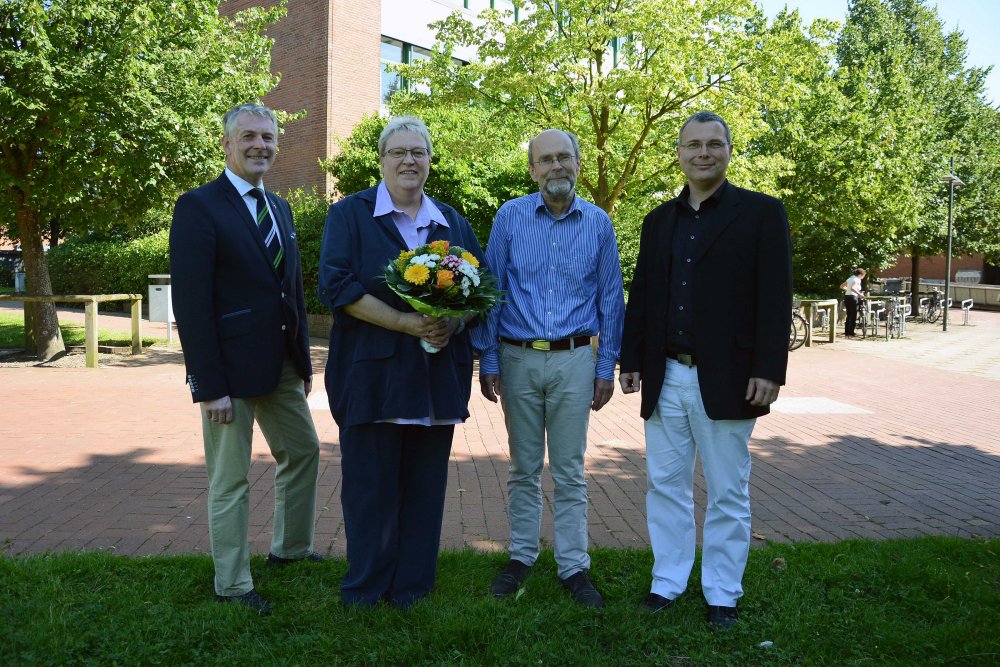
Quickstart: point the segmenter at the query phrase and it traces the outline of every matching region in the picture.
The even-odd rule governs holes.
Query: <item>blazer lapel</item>
[[[255,220],[248,209],[244,200],[225,174],[219,179],[225,197],[244,224],[246,229],[253,239],[260,252],[260,256],[276,275],[276,271],[269,261],[267,251]],[[278,208],[272,203],[271,208],[279,219]],[[284,236],[286,232],[284,227],[280,227],[280,231]],[[269,193],[265,194],[270,199],[274,196]]]

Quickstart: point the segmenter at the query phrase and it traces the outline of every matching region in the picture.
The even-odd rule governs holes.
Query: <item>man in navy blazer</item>
[[[256,419],[276,461],[274,531],[267,565],[276,566],[299,560],[323,560],[313,549],[319,442],[306,399],[311,388],[312,374],[300,259],[290,207],[285,200],[263,189],[263,177],[273,163],[277,150],[277,121],[272,110],[252,103],[233,107],[223,118],[226,171],[217,179],[180,197],[175,206],[170,236],[170,259],[174,312],[183,349],[189,388],[201,410],[209,489],[208,508],[217,600],[249,606],[263,616],[270,613],[270,604],[255,591],[249,568],[249,487],[247,476],[250,466],[253,426]]]
[[[792,293],[790,238],[784,206],[776,198],[734,186],[725,179],[733,147],[728,126],[720,116],[703,110],[690,117],[681,128],[677,150],[680,166],[689,181],[679,196],[654,209],[643,222],[637,263],[626,311],[619,380],[624,393],[641,392],[641,415],[645,420],[648,474],[647,519],[654,558],[652,590],[641,606],[648,611],[663,611],[685,590],[694,559],[696,538],[692,489],[696,453],[700,457],[708,492],[702,556],[702,585],[712,627],[727,628],[737,620],[736,603],[743,593],[741,583],[750,545],[749,456],[748,442],[757,417],[767,414],[785,380]]]

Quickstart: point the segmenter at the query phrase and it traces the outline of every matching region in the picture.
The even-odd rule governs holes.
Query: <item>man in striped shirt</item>
[[[587,500],[584,459],[590,410],[600,410],[612,396],[614,371],[620,348],[624,307],[622,276],[615,233],[608,213],[574,193],[580,164],[578,141],[568,132],[552,129],[542,132],[528,144],[529,172],[541,191],[506,202],[496,214],[485,258],[505,294],[504,302],[493,309],[484,323],[473,331],[473,343],[479,351],[481,392],[490,401],[502,400],[511,458],[508,483],[510,535],[510,561],[492,583],[492,594],[499,598],[515,593],[538,557],[542,500],[540,478],[547,447],[555,490],[555,556],[561,581],[577,602],[588,607],[603,607],[603,599],[589,579]],[[596,355],[590,341],[597,335]]]

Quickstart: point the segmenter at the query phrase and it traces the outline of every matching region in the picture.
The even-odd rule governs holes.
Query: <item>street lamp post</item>
[[[943,314],[943,331],[948,331],[949,308],[951,276],[952,240],[952,219],[954,192],[955,186],[962,186],[966,185],[954,174],[954,157],[951,157],[949,174],[943,178],[949,185],[948,221],[947,226],[947,243],[946,266],[945,288]]]

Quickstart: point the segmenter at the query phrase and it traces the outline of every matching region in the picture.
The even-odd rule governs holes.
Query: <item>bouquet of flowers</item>
[[[448,240],[438,240],[401,253],[385,267],[384,278],[387,286],[420,313],[437,317],[462,317],[474,312],[483,316],[497,303],[501,295],[494,276],[484,267],[480,267],[479,260],[471,253],[459,246],[452,246]],[[440,350],[421,340],[422,347],[429,352],[436,352]]]

